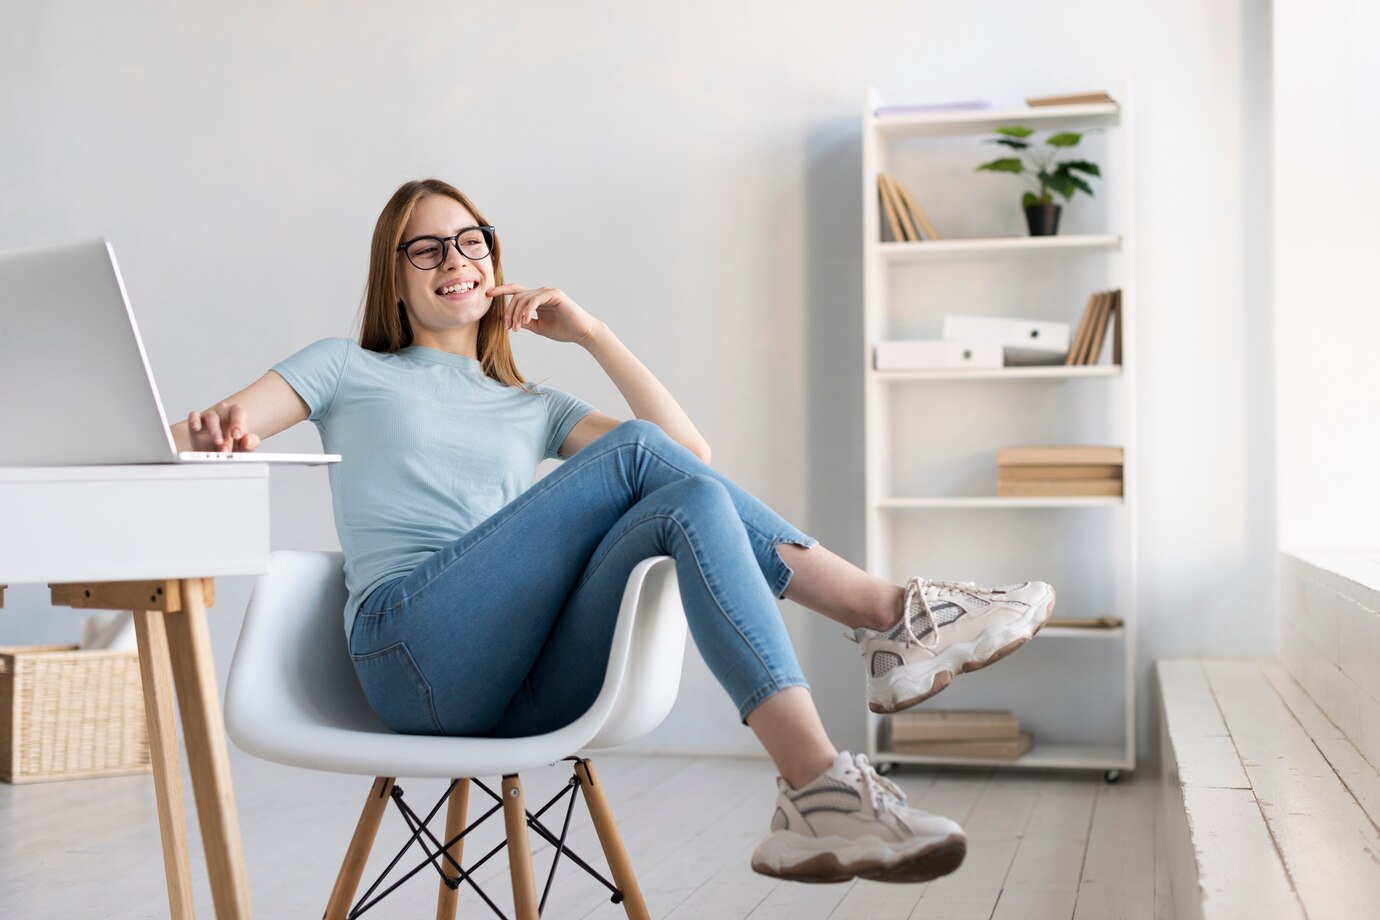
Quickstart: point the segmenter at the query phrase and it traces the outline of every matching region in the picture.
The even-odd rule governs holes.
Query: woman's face
[[[427,344],[454,331],[475,324],[488,310],[492,299],[484,294],[495,284],[491,254],[478,261],[469,261],[452,242],[445,244],[446,257],[435,269],[419,271],[400,250],[395,256],[398,260],[397,284],[400,298],[405,305],[416,344]],[[444,195],[428,195],[417,202],[401,237],[404,243],[421,236],[450,237],[467,228],[476,226],[480,223],[459,201]]]

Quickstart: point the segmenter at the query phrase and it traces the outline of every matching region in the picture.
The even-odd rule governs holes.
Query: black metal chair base
[[[429,865],[433,867],[447,886],[455,890],[464,882],[470,884],[478,895],[503,920],[508,918],[475,880],[473,873],[509,844],[506,837],[466,870],[451,855],[451,849],[477,827],[503,807],[502,797],[480,781],[471,778],[471,783],[489,795],[496,804],[443,845],[427,827],[450,796],[458,781],[454,781],[422,820],[406,802],[402,788],[394,785],[390,796],[412,833],[385,869],[358,900],[347,915],[347,920],[355,920]],[[561,857],[565,856],[610,890],[612,904],[623,901],[623,892],[565,845],[573,812],[579,780],[573,772],[560,791],[536,812],[525,811],[527,827],[556,848],[538,908],[539,913],[544,909]],[[376,892],[415,843],[426,858],[375,896]],[[559,836],[555,835],[539,818],[567,795],[570,795]],[[442,860],[458,875],[452,877],[444,870]],[[563,760],[579,763],[581,759],[573,756]]]

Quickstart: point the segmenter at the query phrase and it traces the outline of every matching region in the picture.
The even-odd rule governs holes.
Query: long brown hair
[[[412,344],[413,333],[397,288],[398,247],[404,230],[418,201],[430,195],[444,195],[460,203],[483,225],[490,223],[469,198],[451,184],[435,179],[408,181],[399,187],[382,210],[373,233],[359,342],[363,348],[378,352],[393,352]],[[506,385],[526,387],[526,380],[517,370],[508,337],[501,323],[507,296],[494,297],[490,308],[480,320],[477,338],[478,359],[486,376]],[[504,284],[499,236],[495,231],[491,254],[495,286]]]

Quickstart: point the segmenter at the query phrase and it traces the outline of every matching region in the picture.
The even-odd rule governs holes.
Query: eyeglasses
[[[402,243],[396,248],[405,254],[409,262],[419,270],[427,271],[435,269],[445,261],[447,243],[453,244],[460,255],[471,261],[478,261],[488,256],[492,248],[495,226],[476,226],[463,229],[452,237],[420,236]]]

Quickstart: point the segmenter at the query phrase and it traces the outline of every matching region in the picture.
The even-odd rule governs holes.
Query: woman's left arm
[[[487,292],[490,296],[512,294],[506,309],[505,322],[508,329],[524,328],[549,338],[581,345],[594,357],[624,397],[635,417],[655,423],[669,436],[707,463],[711,460],[709,446],[685,412],[666,388],[618,338],[606,324],[597,320],[561,291],[550,288],[528,289],[518,285],[502,285]],[[562,456],[570,456],[611,429],[619,421],[596,411],[588,415],[572,428],[561,447]]]

